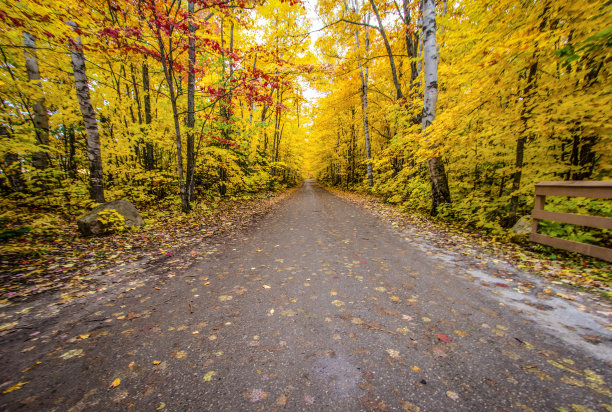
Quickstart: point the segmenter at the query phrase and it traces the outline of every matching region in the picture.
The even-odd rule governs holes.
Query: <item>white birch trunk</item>
[[[91,193],[91,197],[97,202],[101,203],[105,202],[104,195],[100,140],[98,126],[93,106],[91,100],[84,58],[81,41],[78,35],[71,43],[70,53],[74,76],[77,96],[84,124],[86,129],[88,158],[89,162]],[[72,22],[68,23],[74,28],[76,28],[76,24]]]
[[[49,130],[48,113],[44,101],[44,97],[42,97],[32,106],[33,112],[32,120],[35,131],[37,144],[45,146],[49,144]],[[23,32],[23,36],[24,52],[26,64],[26,68],[29,81],[36,82],[38,86],[42,88],[41,80],[36,53],[35,37],[27,32]],[[48,165],[48,155],[43,151],[33,153],[32,164],[38,169],[45,169]]]
[[[436,38],[435,4],[435,0],[423,0],[423,29],[424,77],[425,85],[422,118],[422,126],[425,137],[428,134],[427,129],[434,121],[436,113],[438,94],[438,61],[439,57]],[[434,156],[428,160],[428,164],[432,191],[432,208],[431,213],[436,215],[438,206],[442,203],[450,203],[450,193],[447,179],[442,160],[440,156]],[[429,145],[429,149],[435,149],[437,145]]]

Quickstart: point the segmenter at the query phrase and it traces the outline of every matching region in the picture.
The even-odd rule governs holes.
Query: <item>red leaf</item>
[[[448,343],[453,341],[453,339],[447,335],[445,334],[439,333],[438,332],[437,337],[441,342]]]

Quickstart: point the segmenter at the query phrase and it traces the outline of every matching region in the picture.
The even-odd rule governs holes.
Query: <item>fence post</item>
[[[534,210],[544,210],[546,201],[546,196],[544,195],[536,195],[535,198]],[[533,241],[533,234],[537,234],[538,232],[538,226],[540,219],[538,219],[534,217],[532,217],[532,225],[530,237],[530,240]]]

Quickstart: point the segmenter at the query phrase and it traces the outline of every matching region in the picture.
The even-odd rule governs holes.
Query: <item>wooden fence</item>
[[[612,230],[612,218],[591,216],[545,211],[546,196],[561,196],[612,199],[612,181],[564,181],[560,182],[542,182],[535,185],[535,204],[532,214],[532,228],[530,236],[530,241],[583,254],[612,262],[612,249],[549,236],[538,233],[538,224],[540,220],[546,220],[604,229]]]

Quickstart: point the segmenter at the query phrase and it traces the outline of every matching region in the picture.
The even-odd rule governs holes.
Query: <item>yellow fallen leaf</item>
[[[120,385],[121,380],[118,378],[116,379],[111,383],[110,388],[114,388]]]
[[[205,382],[209,382],[213,380],[212,379],[216,374],[216,372],[214,371],[209,371],[204,375],[203,379]]]
[[[417,366],[411,366],[411,369],[416,372],[420,371],[421,369]]]
[[[69,351],[68,351],[59,356],[61,358],[65,360],[69,359],[73,357],[81,355],[83,352],[83,350],[81,349],[74,349]]]
[[[83,334],[79,335],[79,338],[83,340],[86,339],[87,339],[91,336],[90,335],[88,332],[87,334]]]
[[[163,402],[161,402],[161,404],[155,409],[157,410],[161,410],[165,408],[166,406],[167,405]]]
[[[6,394],[11,392],[17,390],[21,389],[21,387],[30,382],[28,381],[24,382],[19,382],[16,384],[3,391],[3,394]]]
[[[155,360],[157,361],[153,361],[153,365],[158,365],[162,362]]]
[[[423,317],[422,320],[424,322],[431,322],[431,319],[427,317]]]
[[[343,301],[337,300],[333,300],[335,301],[330,302],[334,305],[338,307],[343,306],[345,303]]]
[[[133,361],[127,366],[130,368],[132,368],[133,367],[135,363]]]
[[[457,393],[452,391],[447,391],[446,393],[447,397],[448,397],[453,400],[456,401],[460,398],[459,397]]]
[[[279,396],[279,397],[276,401],[276,405],[279,406],[284,407],[286,404],[288,400],[288,397],[284,394],[283,394]]]

